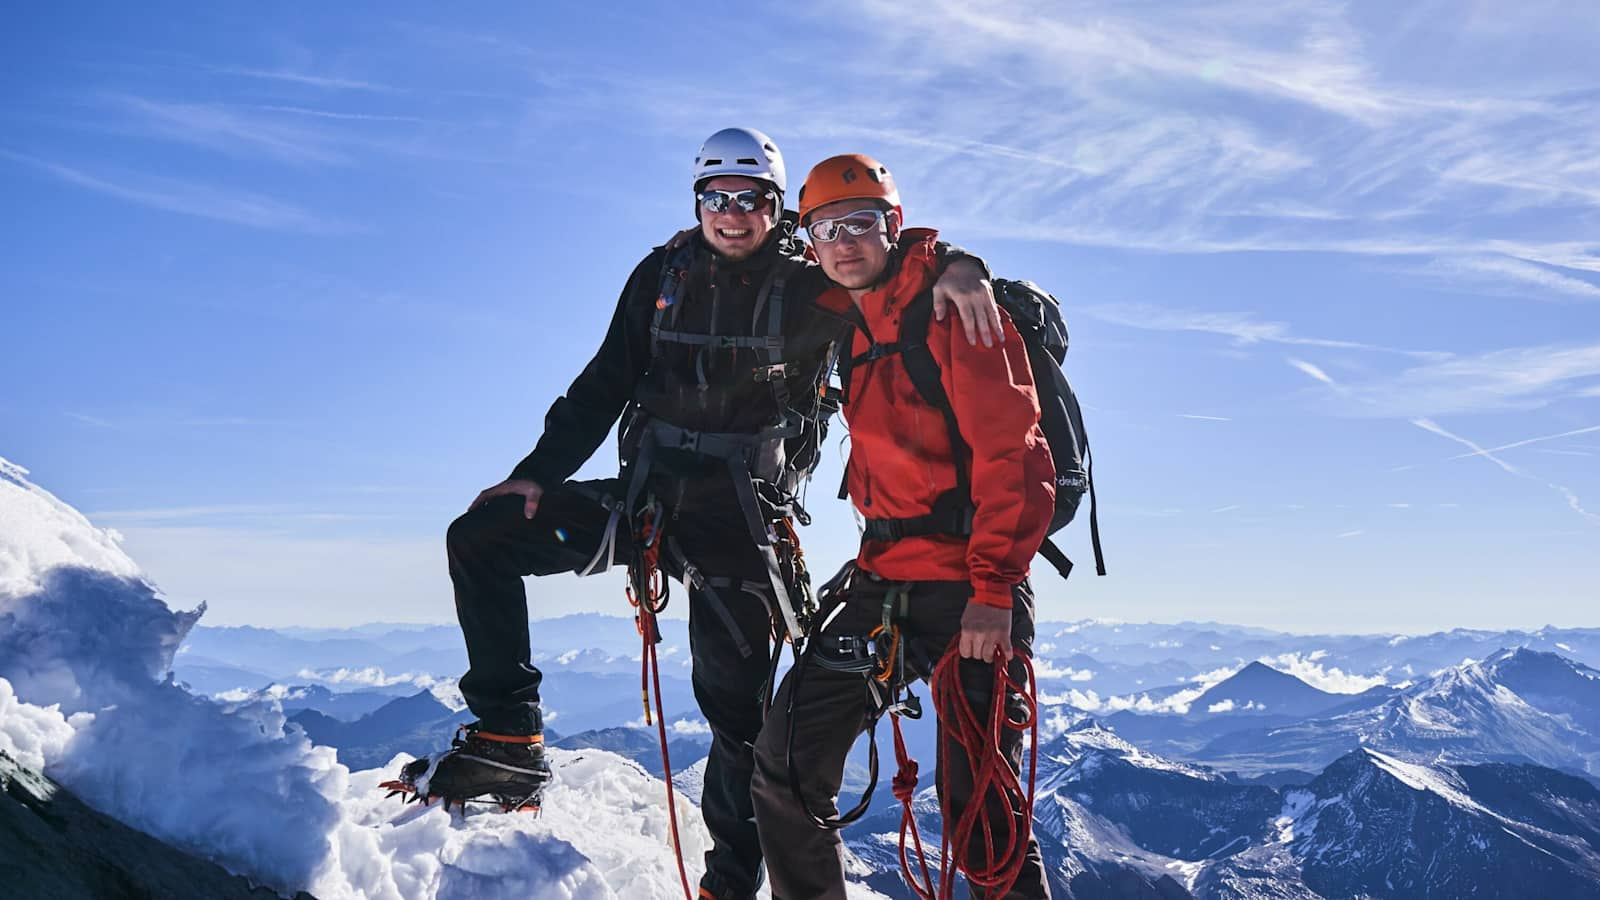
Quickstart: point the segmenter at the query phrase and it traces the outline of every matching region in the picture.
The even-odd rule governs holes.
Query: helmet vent
[[[736,163],[744,165],[760,165],[759,161],[753,158],[740,158],[736,160]]]
[[[711,158],[703,160],[703,165],[709,166],[722,164],[723,160],[719,158]]]

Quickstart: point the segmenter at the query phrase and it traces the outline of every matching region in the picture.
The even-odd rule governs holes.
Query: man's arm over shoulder
[[[929,336],[939,343],[934,349],[948,361],[941,374],[963,437],[971,452],[971,492],[975,508],[967,559],[976,602],[1011,608],[1011,587],[1022,580],[1047,531],[1054,509],[1054,466],[1039,426],[1040,407],[1025,344],[1007,316],[1001,315],[1006,340],[995,346],[971,345],[951,327],[953,323],[935,323]]]
[[[569,478],[599,447],[634,393],[635,385],[650,363],[650,326],[659,289],[665,251],[658,248],[637,265],[623,290],[601,347],[563,395],[555,400],[546,414],[544,431],[534,450],[515,467],[511,477],[532,480],[549,487]]]

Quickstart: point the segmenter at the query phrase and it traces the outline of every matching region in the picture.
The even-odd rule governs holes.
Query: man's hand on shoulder
[[[997,649],[1008,663],[1014,652],[1011,640],[1011,623],[1013,614],[1011,609],[969,601],[961,619],[961,629],[958,635],[959,649],[961,656],[986,662],[993,662]]]
[[[495,497],[506,495],[518,495],[524,498],[524,517],[531,520],[536,514],[544,489],[540,484],[530,479],[508,479],[482,491],[469,506],[469,511],[483,505]]]
[[[954,305],[963,325],[968,343],[975,346],[981,340],[985,348],[1004,342],[1004,333],[992,287],[981,266],[969,259],[958,259],[950,264],[933,287],[934,316],[943,322],[950,305]]]

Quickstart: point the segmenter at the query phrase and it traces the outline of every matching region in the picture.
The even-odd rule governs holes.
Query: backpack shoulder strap
[[[660,335],[666,330],[669,313],[675,323],[690,268],[693,262],[693,244],[687,241],[681,246],[667,253],[663,261],[660,286],[651,325],[651,359],[659,358]]]
[[[931,292],[924,292],[909,305],[902,319],[899,338],[896,343],[904,366],[914,386],[926,402],[940,412],[945,421],[952,450],[956,457],[957,488],[970,503],[970,450],[962,436],[952,403],[943,385],[940,370],[928,344],[933,305]]]
[[[786,257],[774,263],[758,293],[752,316],[752,336],[768,339],[768,343],[759,350],[762,366],[755,371],[755,380],[768,382],[772,389],[779,416],[786,416],[791,400],[788,381],[789,369],[784,359],[785,347],[783,332],[784,314],[784,294],[788,273]]]

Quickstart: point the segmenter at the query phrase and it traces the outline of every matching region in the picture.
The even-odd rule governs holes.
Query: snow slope
[[[49,775],[100,811],[279,891],[307,890],[321,898],[668,898],[682,895],[669,841],[663,784],[633,762],[600,750],[551,751],[558,776],[540,816],[403,807],[376,788],[406,757],[378,770],[350,773],[330,748],[314,746],[273,700],[227,704],[191,694],[169,678],[173,655],[204,609],[174,613],[119,548],[115,533],[96,528],[68,505],[27,481],[26,470],[0,458],[0,750]],[[680,795],[681,832],[692,881],[709,840],[696,807]]]
[[[0,456],[0,596],[21,594],[39,587],[38,576],[54,566],[71,565],[135,578],[140,574],[138,566],[120,548],[117,532],[94,528],[79,512],[26,480],[27,470]]]

